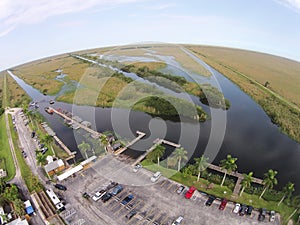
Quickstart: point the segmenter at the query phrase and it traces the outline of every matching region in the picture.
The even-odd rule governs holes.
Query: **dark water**
[[[238,158],[238,171],[244,173],[253,171],[255,177],[263,177],[263,174],[269,169],[273,169],[279,171],[277,176],[279,183],[278,188],[290,181],[295,183],[297,193],[300,193],[300,144],[294,141],[280,132],[277,126],[273,124],[261,107],[254,102],[250,97],[243,92],[234,84],[218,72],[212,69],[215,76],[222,89],[225,98],[229,99],[231,106],[226,115],[226,132],[220,150],[216,149],[216,156],[212,162],[216,164],[228,154]],[[179,142],[185,149],[190,150],[191,146],[195,151],[189,151],[189,158],[201,156],[208,144],[208,140],[211,134],[214,143],[214,135],[218,137],[218,133],[212,133],[212,122],[210,119],[204,123],[181,122],[175,122],[152,117],[146,113],[131,111],[124,109],[97,108],[86,106],[76,106],[64,103],[56,102],[53,107],[58,108],[62,108],[71,111],[85,120],[92,122],[94,128],[101,132],[108,130],[114,130],[121,136],[130,140],[134,138],[135,131],[139,130],[148,134],[144,139],[134,145],[125,153],[135,157],[139,155],[152,145],[153,140],[158,137],[178,143]],[[42,110],[48,105],[48,101],[53,97],[44,96],[39,92],[28,85],[18,78],[14,76],[13,77],[26,92],[35,100],[40,101],[40,110],[56,133],[58,137],[62,139],[69,148],[73,150],[78,150],[77,145],[81,143],[80,138],[74,134],[73,130],[65,126],[60,118],[56,115],[49,115]],[[174,149],[167,146],[167,152],[170,153]],[[213,120],[218,122],[218,119]]]

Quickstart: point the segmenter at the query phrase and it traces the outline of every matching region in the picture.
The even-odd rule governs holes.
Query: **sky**
[[[300,0],[262,0],[256,1],[248,0],[145,0],[26,0],[0,0],[0,71],[30,61],[62,53],[91,48],[146,42],[187,43],[231,47],[258,51],[277,55],[300,61]]]

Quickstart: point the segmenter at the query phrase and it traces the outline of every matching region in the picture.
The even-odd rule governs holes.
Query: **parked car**
[[[139,171],[138,170],[142,168],[142,165],[141,164],[137,164],[133,169],[133,173],[134,171],[135,173]]]
[[[95,201],[97,201],[101,198],[103,198],[101,197],[107,193],[103,190],[99,190],[101,191],[96,192],[94,196],[91,198]]]
[[[174,225],[178,225],[182,223],[180,222],[182,222],[184,218],[181,216],[180,216],[171,224]]]
[[[35,136],[35,131],[32,131],[31,136],[31,138],[34,138]]]
[[[137,211],[133,210],[129,212],[125,217],[129,220],[135,215],[137,214]]]
[[[45,154],[48,149],[49,148],[46,147],[42,148],[42,149],[41,153],[44,154]]]
[[[107,191],[113,188],[118,185],[118,183],[113,181],[106,187],[106,191]]]
[[[114,188],[110,193],[114,196],[121,192],[123,189],[122,185],[118,184],[120,185],[118,185],[115,187]]]
[[[247,206],[245,205],[241,205],[241,207],[239,213],[240,216],[244,216],[246,214],[247,210]]]
[[[90,198],[89,193],[88,195],[85,191],[82,196],[87,199],[89,199]]]
[[[224,210],[227,204],[227,199],[222,199],[221,204],[220,202],[219,210]]]
[[[196,189],[194,186],[191,186],[187,192],[186,191],[185,197],[186,199],[190,199],[194,193]]]
[[[27,158],[27,155],[25,151],[22,151],[22,154],[24,158]]]
[[[258,221],[264,221],[266,216],[266,210],[267,209],[263,208],[261,210],[260,208],[260,213],[258,217]]]
[[[246,214],[249,215],[251,215],[253,210],[253,207],[251,206],[247,206],[247,210]]]
[[[239,212],[241,205],[238,203],[236,203],[234,209],[233,208],[233,213],[237,214]]]
[[[153,183],[157,181],[161,176],[161,171],[160,173],[159,171],[155,173],[151,178],[151,180]]]
[[[101,198],[101,200],[104,202],[106,202],[113,196],[109,193],[105,193]]]
[[[269,221],[272,222],[276,221],[275,220],[275,211],[272,210],[270,213],[270,217]]]
[[[206,206],[211,206],[213,202],[216,198],[215,196],[210,195],[205,203]]]
[[[67,190],[66,186],[65,186],[61,184],[56,184],[53,186],[60,190],[66,191]]]
[[[131,201],[134,197],[131,193],[130,195],[129,195],[122,200],[121,204],[125,205]]]
[[[181,194],[185,188],[182,184],[176,191],[177,194]]]

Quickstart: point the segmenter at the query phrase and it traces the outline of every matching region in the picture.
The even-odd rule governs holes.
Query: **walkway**
[[[96,131],[91,129],[91,128],[86,127],[88,126],[83,125],[75,120],[60,112],[51,107],[48,108],[51,110],[53,110],[53,112],[67,120],[71,121],[73,123],[71,124],[76,124],[78,127],[83,129],[90,133],[92,134],[90,135],[99,136],[99,137],[103,134],[101,133]]]
[[[126,146],[118,150],[113,154],[118,155],[122,153],[127,150],[127,148],[134,144],[139,140],[143,138],[146,134],[142,132],[138,131],[135,132],[138,134],[138,137],[137,137],[126,145]]]
[[[141,162],[147,155],[155,149],[157,145],[164,144],[171,145],[169,146],[175,147],[177,148],[181,146],[182,145],[178,144],[162,139],[158,139],[158,138],[152,142],[155,144],[150,148],[143,154],[137,158],[137,159],[133,164],[132,162],[132,166],[134,166]]]
[[[243,174],[236,172],[230,172],[232,173],[228,173],[228,175],[238,178],[238,180],[236,182],[235,189],[234,187],[233,195],[238,195],[240,191],[241,187],[241,181],[243,180],[244,176]],[[208,168],[219,172],[224,173],[224,169],[216,165],[210,164],[209,163]],[[263,182],[263,180],[258,178],[253,177],[252,180],[253,183],[262,184]]]

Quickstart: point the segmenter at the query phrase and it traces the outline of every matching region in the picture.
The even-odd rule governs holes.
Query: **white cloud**
[[[0,37],[7,34],[18,26],[24,24],[33,24],[38,23],[50,17],[69,13],[73,13],[85,10],[96,6],[101,7],[114,6],[139,1],[137,0],[76,0],[12,0],[0,0]]]
[[[282,5],[291,9],[299,13],[300,13],[300,0],[274,0],[280,4],[282,4]]]

